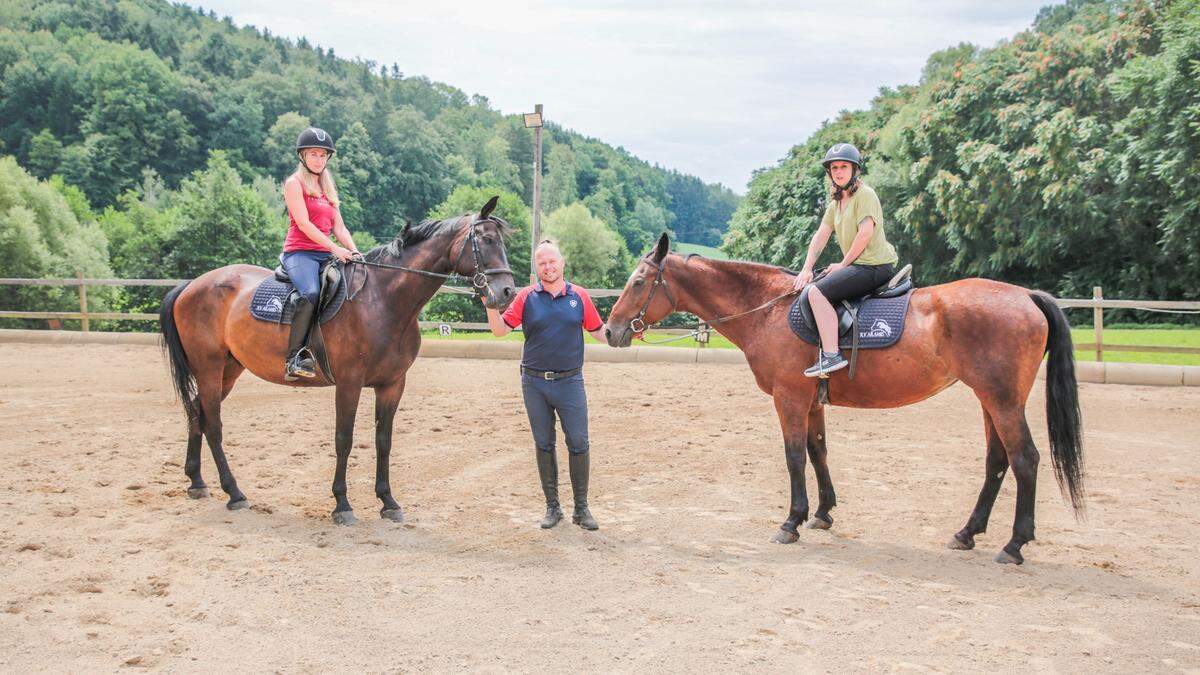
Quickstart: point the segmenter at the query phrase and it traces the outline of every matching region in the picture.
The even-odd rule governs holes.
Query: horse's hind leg
[[[965,527],[956,534],[949,544],[950,549],[969,550],[975,546],[974,536],[986,531],[991,511],[1009,466],[1009,462],[1004,446],[986,409],[983,410],[985,434],[987,445],[985,480],[974,509],[971,514]]]
[[[812,463],[818,486],[819,496],[818,508],[806,525],[811,529],[828,529],[832,526],[833,520],[829,512],[836,504],[836,497],[827,465],[827,454],[824,409],[822,405],[814,403],[810,410],[808,418],[807,441],[808,456]]]
[[[196,368],[197,387],[201,409],[202,428],[209,445],[219,476],[221,487],[229,497],[227,508],[234,510],[247,507],[248,503],[245,496],[239,488],[229,468],[223,447],[221,412],[221,403],[228,390],[225,376],[229,363],[228,355],[207,368]],[[233,379],[242,371],[239,363]]]
[[[1024,415],[1023,406],[1015,406],[1002,410],[990,409],[989,413],[1005,449],[1010,467],[1017,483],[1016,509],[1012,537],[996,557],[997,562],[1019,564],[1023,563],[1022,546],[1035,538],[1035,505],[1037,470],[1040,458]]]
[[[191,483],[187,491],[188,497],[194,499],[208,498],[209,494],[208,487],[202,477],[201,468],[201,446],[203,441],[202,424],[203,413],[201,412],[194,418],[188,418],[188,442],[186,459],[184,469]],[[223,373],[222,392],[222,400],[227,397],[237,379],[245,368],[232,357],[228,357]]]
[[[201,425],[200,414],[194,418],[188,417],[188,439],[186,459],[184,467],[185,473],[191,482],[187,492],[188,497],[192,499],[200,499],[209,497],[209,490],[202,477],[201,470],[201,447],[203,440]]]

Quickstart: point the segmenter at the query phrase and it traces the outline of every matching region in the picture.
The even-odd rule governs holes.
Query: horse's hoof
[[[200,488],[187,488],[187,495],[189,499],[204,499],[210,497],[210,490],[206,487],[202,487]]]
[[[398,508],[394,509],[381,509],[380,514],[381,518],[389,520],[393,522],[400,523],[404,522],[404,516],[402,510]]]
[[[246,499],[242,499],[237,501],[232,501],[226,504],[227,509],[233,511],[245,509],[249,507],[249,503]]]
[[[818,516],[814,516],[804,525],[808,529],[829,530],[832,526],[832,520],[826,520]]]
[[[1004,550],[1002,550],[995,556],[995,562],[1002,564],[1012,564],[1019,565],[1023,564],[1023,557],[1019,554],[1015,555],[1015,556]]]
[[[358,520],[352,511],[343,511],[339,512],[334,512],[332,515],[334,523],[338,525],[354,525]]]
[[[791,544],[796,542],[799,538],[798,533],[785,530],[781,528],[772,538],[771,541],[778,544]]]
[[[974,548],[975,544],[973,537],[967,538],[962,538],[959,534],[955,534],[947,545],[948,548],[952,550],[971,550]]]

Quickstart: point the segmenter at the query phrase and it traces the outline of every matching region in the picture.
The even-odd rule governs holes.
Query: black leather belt
[[[583,368],[578,368],[566,371],[544,371],[521,367],[522,374],[538,379],[550,381],[564,379],[580,373]]]

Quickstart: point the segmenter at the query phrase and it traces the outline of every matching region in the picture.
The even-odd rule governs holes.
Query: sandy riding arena
[[[350,498],[361,521],[351,528],[332,525],[333,390],[292,391],[244,376],[223,409],[230,464],[253,508],[229,513],[206,447],[203,472],[215,495],[195,502],[185,497],[185,425],[158,350],[151,347],[0,344],[0,608],[0,671],[106,671],[132,667],[181,671],[562,671],[897,670],[1194,672],[1200,668],[1200,389],[1082,385],[1089,519],[1077,524],[1052,480],[1040,382],[1028,410],[1042,456],[1036,534],[1022,567],[997,565],[991,558],[1009,537],[1014,507],[1014,481],[1005,481],[989,530],[972,552],[947,551],[945,544],[966,520],[982,482],[984,450],[979,405],[961,385],[915,407],[886,411],[828,410],[829,461],[839,500],[832,531],[803,530],[797,545],[767,543],[787,513],[787,477],[776,414],[746,368],[732,365],[588,364],[593,446],[592,509],[602,528],[590,534],[567,522],[550,531],[537,529],[542,505],[514,361],[422,359],[413,367],[397,421],[391,484],[408,517],[404,525],[380,520],[374,491],[373,396],[364,391],[349,474]],[[563,460],[563,498],[570,494]]]

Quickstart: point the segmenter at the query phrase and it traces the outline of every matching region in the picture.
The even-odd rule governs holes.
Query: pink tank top
[[[314,197],[304,192],[304,201],[310,222],[314,225],[323,233],[328,236],[332,230],[334,219],[335,208],[324,195]],[[283,248],[283,252],[302,251],[329,251],[326,247],[312,240],[300,229],[293,216],[289,212],[289,226]]]

